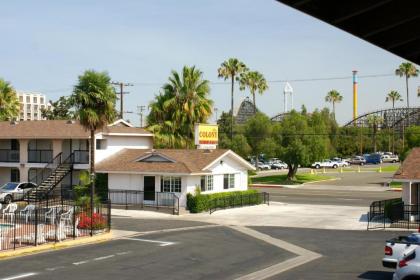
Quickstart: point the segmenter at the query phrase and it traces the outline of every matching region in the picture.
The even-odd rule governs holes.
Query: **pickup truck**
[[[399,157],[396,155],[382,155],[382,162],[393,163],[399,162]]]
[[[334,168],[334,169],[339,167],[339,163],[335,161],[329,160],[324,160],[320,162],[316,162],[311,165],[312,168],[317,168],[315,169],[324,168]]]
[[[385,255],[382,261],[383,266],[389,268],[396,268],[399,260],[403,257],[405,253],[416,248],[420,245],[420,233],[413,233],[407,236],[400,236],[386,241],[385,250]]]

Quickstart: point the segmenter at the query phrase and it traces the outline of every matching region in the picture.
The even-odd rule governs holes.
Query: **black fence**
[[[70,239],[75,239],[79,237],[96,235],[100,233],[109,232],[111,224],[111,209],[110,202],[108,201],[95,205],[92,210],[89,205],[82,206],[74,204],[74,201],[65,201],[61,199],[55,200],[47,200],[36,205],[23,203],[23,202],[6,204],[2,207],[0,223],[0,251],[7,250],[12,250],[28,246],[35,246],[47,243],[55,242],[59,242]]]
[[[223,209],[239,207],[253,205],[261,204],[265,204],[269,205],[270,200],[269,193],[265,192],[260,193],[244,194],[233,195],[219,198],[214,198],[209,201],[209,208],[210,214],[218,210]]]
[[[420,226],[420,205],[405,205],[401,199],[389,199],[391,200],[376,201],[371,204],[368,215],[368,222],[367,229],[374,229],[390,227],[390,228],[413,229],[418,229]]]
[[[28,150],[28,162],[33,163],[46,163],[50,162],[53,158],[53,151],[51,150]]]
[[[179,215],[179,197],[175,193],[167,192],[155,192],[128,190],[108,190],[108,198],[112,203],[113,207],[122,207],[126,209],[133,209],[154,208],[158,210],[166,210],[170,211],[173,215]]]

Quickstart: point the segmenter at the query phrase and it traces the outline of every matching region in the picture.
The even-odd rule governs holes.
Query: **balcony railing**
[[[80,164],[88,164],[89,162],[89,151],[85,150],[74,150],[74,159],[73,163]]]
[[[0,150],[0,162],[18,162],[20,161],[19,154],[19,150],[1,149]]]
[[[47,163],[51,161],[53,157],[53,151],[51,150],[28,150],[28,162],[31,163]]]

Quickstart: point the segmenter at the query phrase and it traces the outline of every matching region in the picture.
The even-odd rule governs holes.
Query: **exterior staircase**
[[[41,170],[37,173],[35,177],[30,180],[32,182],[37,182],[41,181],[37,188],[35,188],[28,192],[25,196],[25,200],[29,203],[36,203],[41,202],[48,199],[50,195],[58,184],[62,181],[64,177],[72,171],[73,167],[73,152],[69,157],[62,161],[62,154],[60,153],[53,159]]]

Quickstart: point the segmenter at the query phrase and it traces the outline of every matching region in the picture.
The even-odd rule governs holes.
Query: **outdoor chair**
[[[11,203],[7,205],[7,206],[2,212],[4,220],[7,221],[8,219],[6,218],[10,217],[10,221],[11,223],[13,222],[15,217],[15,213],[18,207],[16,203]]]
[[[20,216],[23,217],[21,216],[25,217],[25,222],[28,223],[28,221],[33,215],[34,210],[35,212],[35,205],[31,204],[27,205],[24,209],[20,211]]]
[[[46,238],[51,240],[62,241],[66,239],[67,237],[65,224],[61,221],[60,221],[56,229],[52,229],[47,232],[46,234]]]
[[[47,221],[49,220],[51,224],[54,224],[58,213],[61,211],[61,207],[58,207],[57,206],[49,208],[49,210],[45,212],[45,223],[49,222]]]
[[[73,208],[71,208],[66,212],[62,213],[60,216],[60,222],[65,222],[63,223],[67,226],[72,225],[73,215],[73,210],[74,212]]]

